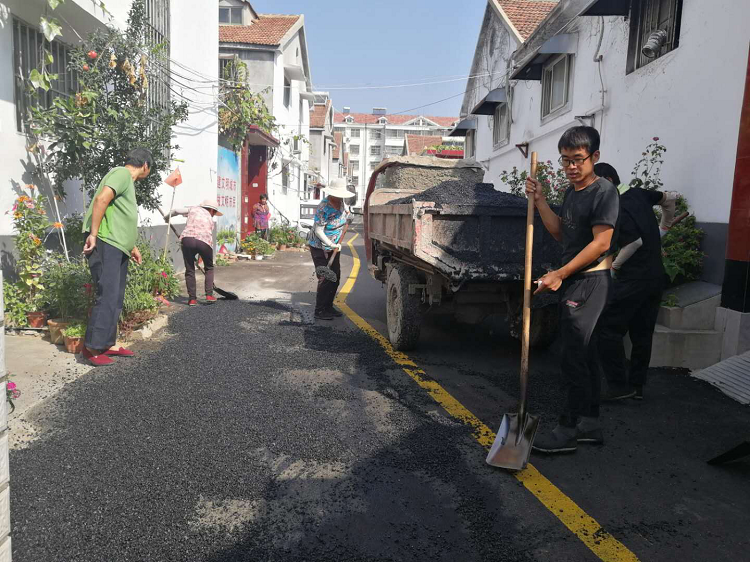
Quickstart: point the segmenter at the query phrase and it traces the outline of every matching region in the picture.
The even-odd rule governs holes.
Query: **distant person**
[[[268,199],[266,194],[261,194],[259,202],[254,205],[252,211],[253,223],[255,231],[263,240],[268,240],[269,234],[268,230],[269,226],[269,222],[271,214],[268,205]]]
[[[175,209],[164,217],[166,223],[173,216],[178,215],[187,216],[187,223],[180,237],[182,251],[185,267],[185,281],[188,294],[188,306],[198,306],[195,268],[197,254],[202,259],[204,266],[204,286],[207,304],[214,304],[218,300],[213,296],[214,286],[213,237],[214,217],[222,215],[215,200],[206,199],[197,206]]]
[[[83,253],[87,258],[93,281],[96,287],[96,293],[85,336],[83,355],[92,365],[99,366],[111,365],[114,361],[108,356],[134,356],[133,352],[124,348],[113,349],[116,339],[117,327],[123,305],[129,261],[133,259],[139,266],[142,261],[140,250],[136,247],[138,212],[134,182],[147,178],[154,164],[152,154],[146,148],[136,148],[128,153],[124,166],[111,169],[101,181],[83,220],[83,231],[85,238]]]
[[[614,281],[608,304],[599,322],[599,351],[601,364],[607,381],[607,388],[601,398],[605,401],[614,401],[629,398],[643,399],[643,391],[651,358],[653,335],[666,278],[662,260],[661,238],[670,228],[674,218],[677,196],[676,192],[653,191],[625,186],[620,196],[620,224],[616,243],[620,250],[612,266]],[[595,169],[598,174],[619,182],[616,170],[608,164],[597,164]],[[629,370],[627,367],[623,339],[627,333],[630,337],[632,347]],[[654,204],[662,207],[661,224],[658,223],[653,209]]]
[[[331,266],[331,270],[335,273],[337,278],[336,282],[331,281],[319,275],[314,317],[323,320],[330,320],[343,314],[332,305],[340,282],[340,253],[343,229],[349,220],[349,214],[346,209],[343,200],[355,196],[352,192],[348,191],[345,180],[335,178],[325,190],[325,197],[318,206],[315,214],[313,227],[308,237],[308,243],[315,267],[327,266],[330,254],[335,249],[339,250]]]
[[[561,369],[566,398],[558,423],[553,429],[539,434],[532,445],[535,450],[547,453],[574,452],[578,442],[603,443],[599,414],[601,376],[596,345],[595,328],[607,301],[611,281],[610,268],[612,264],[613,242],[619,213],[619,194],[611,182],[596,175],[593,168],[599,159],[600,136],[596,129],[579,125],[566,130],[558,142],[559,160],[570,183],[565,193],[559,217],[546,203],[541,183],[535,178],[526,179],[526,193],[534,198],[545,227],[555,239],[562,243],[562,267],[546,274],[538,282],[536,293],[551,290],[560,293],[560,331],[562,343]]]

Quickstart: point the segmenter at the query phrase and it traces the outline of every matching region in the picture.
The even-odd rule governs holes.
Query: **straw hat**
[[[323,188],[327,196],[337,197],[342,199],[354,197],[356,194],[352,192],[347,189],[347,183],[345,179],[341,178],[337,178],[330,181],[330,183],[327,187]]]
[[[204,208],[209,209],[216,211],[215,216],[221,216],[224,214],[219,211],[217,200],[213,199],[206,199],[201,202],[199,206]]]

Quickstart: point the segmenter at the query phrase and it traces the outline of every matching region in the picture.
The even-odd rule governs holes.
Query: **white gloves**
[[[664,197],[660,205],[662,208],[662,215],[660,223],[660,235],[662,238],[671,227],[676,210],[676,203],[679,193],[675,191],[664,191]]]

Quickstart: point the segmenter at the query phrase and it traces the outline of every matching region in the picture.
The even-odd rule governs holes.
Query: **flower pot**
[[[47,313],[39,311],[35,312],[27,313],[27,320],[30,327],[35,328],[42,328],[45,326],[47,319]]]
[[[254,258],[255,260],[259,261],[263,260],[264,256],[265,255],[255,255]]]
[[[51,319],[46,322],[48,326],[50,334],[50,339],[53,344],[63,344],[64,337],[61,331],[71,323],[58,318],[59,319]]]
[[[279,244],[278,246],[278,250],[283,251],[287,249],[287,248],[286,244]]]
[[[68,336],[64,336],[64,341],[65,347],[68,352],[76,354],[82,352],[84,347],[84,338],[73,338]]]

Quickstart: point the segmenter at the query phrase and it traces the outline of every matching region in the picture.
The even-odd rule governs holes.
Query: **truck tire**
[[[420,298],[418,294],[409,295],[409,285],[416,284],[420,282],[415,270],[403,264],[397,263],[390,270],[387,281],[386,305],[387,309],[387,323],[389,339],[394,349],[401,351],[407,351],[415,348],[419,340],[421,325]]]

